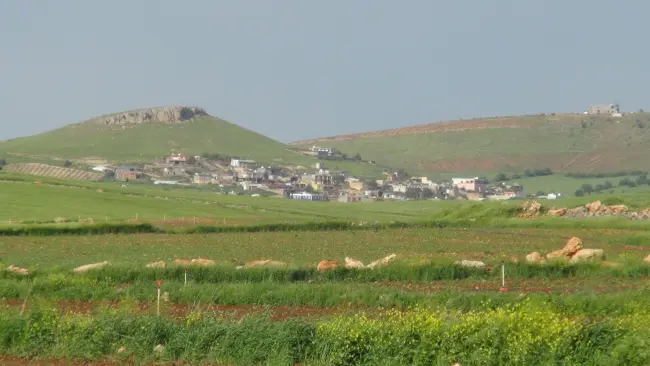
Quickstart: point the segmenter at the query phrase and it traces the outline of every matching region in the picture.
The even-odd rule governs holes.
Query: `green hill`
[[[521,172],[527,169],[549,168],[557,172],[600,172],[642,170],[647,171],[650,167],[648,156],[650,149],[650,113],[638,112],[617,117],[606,115],[562,114],[491,118],[446,122],[389,130],[301,141],[291,144],[297,146],[307,146],[316,145],[336,148],[348,154],[359,154],[365,159],[375,160],[381,164],[405,169],[413,173],[448,175],[452,173],[487,174],[498,172]]]
[[[208,115],[177,123],[101,124],[96,119],[81,123],[69,125],[59,129],[29,137],[14,139],[0,144],[0,151],[8,153],[28,154],[50,158],[75,159],[97,157],[123,161],[139,161],[145,159],[157,158],[167,155],[172,151],[198,155],[202,153],[218,153],[234,156],[238,156],[265,161],[299,160],[295,153],[287,150],[285,145],[262,135],[220,119]]]
[[[188,107],[167,107],[125,112],[94,118],[88,121],[69,125],[62,128],[32,136],[0,142],[0,157],[10,162],[31,162],[36,161],[50,164],[67,159],[79,161],[109,160],[115,162],[145,162],[165,156],[173,152],[195,155],[200,155],[205,153],[252,159],[262,163],[275,163],[281,165],[296,165],[308,167],[317,162],[316,158],[300,154],[282,143],[224,120],[209,115],[199,108],[191,107],[202,113],[190,113],[189,118],[183,118],[182,111]],[[333,168],[337,167],[361,176],[380,176],[382,167],[350,161],[328,163]]]

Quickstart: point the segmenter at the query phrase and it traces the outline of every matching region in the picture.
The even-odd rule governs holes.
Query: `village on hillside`
[[[190,156],[178,153],[173,153],[150,164],[110,166],[106,165],[94,166],[92,170],[102,172],[108,177],[125,182],[148,182],[159,185],[198,186],[209,186],[218,187],[219,193],[235,195],[274,196],[288,199],[313,201],[364,202],[380,200],[421,200],[426,199],[449,200],[497,200],[520,199],[531,197],[525,193],[523,185],[501,182],[492,184],[484,177],[461,177],[443,181],[434,181],[426,177],[412,177],[402,170],[385,170],[383,179],[362,179],[348,174],[344,171],[328,167],[326,158],[309,167],[280,167],[258,164],[255,160],[224,157],[217,155]],[[325,158],[333,156],[337,152],[332,148],[314,146],[308,150],[317,156]],[[555,199],[557,195],[551,194],[544,198]]]

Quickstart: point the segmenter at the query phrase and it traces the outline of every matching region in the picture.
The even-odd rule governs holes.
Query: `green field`
[[[181,362],[190,364],[241,365],[446,365],[458,362],[464,365],[540,364],[647,365],[650,361],[647,351],[650,265],[643,260],[650,254],[650,222],[619,217],[579,219],[552,218],[518,219],[520,201],[488,202],[437,201],[378,202],[363,204],[295,201],[275,198],[217,195],[206,189],[61,181],[1,173],[0,178],[0,220],[6,220],[4,228],[35,228],[18,236],[0,236],[0,267],[16,266],[29,270],[26,275],[0,270],[0,362],[34,363],[37,359],[142,364]],[[583,263],[552,262],[527,264],[525,256],[536,250],[544,255],[563,246],[570,237],[581,237],[585,248],[602,249],[606,257]],[[574,207],[600,198],[606,204],[625,204],[634,210],[650,207],[650,193],[574,197],[541,203],[548,205]],[[153,223],[148,233],[69,235],[56,230],[70,227],[89,230],[108,221],[117,227],[137,216],[138,222]],[[394,261],[374,269],[344,268],[346,256],[368,263],[395,253]],[[175,265],[174,259],[212,259],[215,265]],[[81,273],[71,271],[79,265],[109,261],[109,266]],[[337,269],[319,273],[316,265],[324,259],[340,261]],[[280,262],[270,266],[236,268],[252,261],[269,259]],[[470,269],[454,262],[464,260],[483,261],[487,267]],[[90,225],[74,222],[90,216],[99,224]],[[166,268],[146,268],[147,264],[164,260]],[[162,299],[158,309],[156,284],[160,279]],[[50,224],[57,217],[69,217],[70,223]],[[501,263],[505,274],[505,288],[502,292]]]
[[[337,148],[348,154],[360,153],[364,159],[371,159],[385,165],[406,169],[410,172],[430,175],[456,173],[480,175],[501,172],[522,172],[526,169],[550,168],[557,172],[647,170],[646,152],[650,143],[650,113],[634,113],[621,117],[574,115],[528,116],[490,118],[460,121],[441,127],[433,124],[379,132],[309,141],[300,146],[318,145]]]
[[[647,282],[650,266],[641,260],[650,250],[648,233],[630,230],[536,229],[485,230],[471,229],[406,229],[358,232],[245,233],[209,235],[169,235],[163,234],[59,237],[51,238],[25,237],[3,238],[1,262],[31,269],[29,276],[0,273],[0,327],[3,335],[0,352],[8,356],[35,358],[65,358],[78,362],[94,360],[143,363],[180,361],[219,364],[327,365],[376,364],[513,364],[513,358],[535,364],[572,364],[645,365],[650,360],[643,351],[649,322]],[[520,262],[530,250],[545,252],[561,247],[569,236],[582,236],[585,246],[606,250],[607,263],[531,265]],[[395,252],[397,259],[386,267],[370,270],[338,269],[320,274],[315,264],[323,258],[342,260],[345,255],[367,262]],[[215,259],[215,267],[188,267],[188,283],[184,284],[184,268],[148,269],[143,265],[155,261],[197,257]],[[466,268],[452,264],[455,259],[482,260],[497,267],[505,260],[507,292],[500,292],[500,271]],[[288,262],[286,267],[235,269],[235,265],[263,257]],[[108,268],[78,274],[69,271],[77,265],[105,260],[112,262]],[[166,294],[157,317],[155,281],[163,280],[162,289]],[[151,351],[158,345],[164,346],[164,352]]]

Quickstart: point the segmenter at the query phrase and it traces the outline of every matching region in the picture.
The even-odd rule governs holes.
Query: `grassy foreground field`
[[[402,365],[461,364],[465,365],[548,364],[646,365],[650,360],[647,350],[650,296],[650,265],[642,261],[650,251],[650,235],[646,231],[572,228],[552,229],[520,228],[513,229],[449,228],[441,229],[386,229],[374,231],[282,232],[171,235],[165,234],[35,237],[3,237],[0,249],[0,262],[30,269],[29,275],[0,272],[0,354],[29,362],[39,358],[143,364],[173,362],[249,365]],[[524,264],[523,256],[532,251],[548,252],[561,247],[571,236],[582,237],[585,247],[604,249],[607,260],[580,264]],[[315,270],[319,260],[352,257],[366,263],[393,253],[397,255],[396,261],[378,269],[339,269],[322,273]],[[214,266],[196,267],[145,268],[145,264],[161,260],[168,263],[177,258],[208,258],[216,261]],[[273,267],[238,269],[234,266],[262,258],[287,262]],[[107,260],[112,264],[102,269],[73,274],[74,266]],[[481,260],[496,269],[461,267],[454,260]],[[155,283],[162,279],[163,299],[157,316]],[[504,260],[507,291],[502,292],[499,265]]]

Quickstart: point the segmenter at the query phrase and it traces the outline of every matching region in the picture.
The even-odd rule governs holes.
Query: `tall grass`
[[[65,357],[75,360],[94,360],[109,357],[126,362],[149,362],[182,361],[195,363],[208,361],[241,365],[293,365],[297,363],[339,365],[448,365],[458,361],[464,365],[549,364],[647,365],[650,359],[647,349],[650,345],[650,317],[648,313],[598,319],[581,316],[568,317],[563,313],[539,304],[523,303],[513,307],[490,309],[461,314],[450,312],[415,309],[406,312],[362,313],[352,317],[345,315],[313,324],[300,320],[272,321],[266,317],[251,317],[235,322],[226,321],[196,311],[175,322],[163,317],[142,316],[116,311],[88,316],[59,313],[48,306],[36,307],[23,316],[7,312],[0,313],[0,353],[31,357]]]

